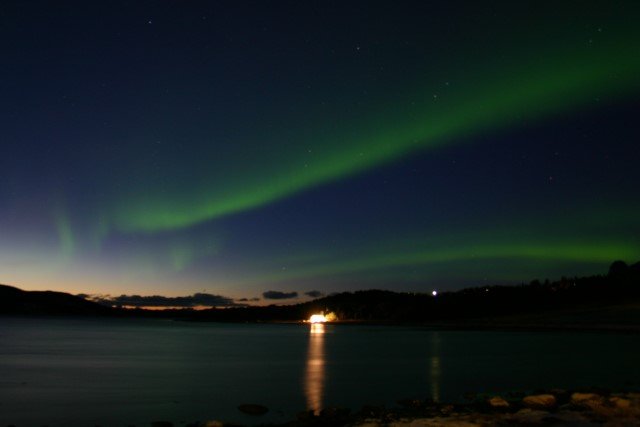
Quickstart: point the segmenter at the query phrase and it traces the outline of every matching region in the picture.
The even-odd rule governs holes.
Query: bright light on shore
[[[321,313],[311,315],[309,319],[304,322],[315,324],[325,323],[330,322],[334,322],[338,320],[338,319],[335,313],[331,312],[326,313],[325,315],[322,311]]]
[[[438,294],[436,290],[432,291],[432,294],[434,297],[438,295],[436,294]]]
[[[324,323],[328,321],[326,317],[322,314],[314,314],[309,318],[309,322],[312,323]]]

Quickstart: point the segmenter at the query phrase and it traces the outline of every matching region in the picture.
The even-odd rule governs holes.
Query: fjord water
[[[554,387],[569,388],[593,386],[620,388],[635,387],[640,379],[637,363],[640,356],[638,335],[564,332],[436,331],[423,328],[343,325],[190,323],[161,320],[83,319],[34,319],[0,318],[0,425],[35,426],[144,426],[155,420],[166,420],[177,424],[216,419],[246,423],[287,421],[306,408],[317,410],[327,406],[342,406],[356,409],[365,404],[394,405],[399,398],[431,398],[442,401],[461,400],[466,392],[500,393],[511,390],[531,390]],[[260,403],[270,408],[268,415],[255,419],[236,410],[242,403]]]

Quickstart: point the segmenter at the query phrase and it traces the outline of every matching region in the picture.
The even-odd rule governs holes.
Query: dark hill
[[[114,311],[110,308],[66,293],[49,291],[24,291],[14,287],[4,285],[0,285],[0,314],[21,315],[108,315]]]
[[[188,309],[159,311],[138,309],[133,310],[117,309],[95,303],[69,294],[57,292],[27,292],[13,287],[0,285],[0,314],[41,315],[119,315],[133,317],[156,317],[203,321],[240,322],[300,321],[317,312],[333,312],[342,321],[398,323],[418,323],[435,324],[444,322],[463,323],[511,319],[515,322],[535,324],[548,323],[555,319],[559,323],[602,323],[624,325],[637,324],[640,328],[640,263],[628,265],[620,260],[611,265],[608,274],[585,277],[562,278],[556,281],[535,281],[515,286],[482,286],[451,292],[442,292],[437,295],[376,290],[345,292],[294,305],[249,306],[222,308],[195,311]]]
[[[637,263],[630,267],[619,261],[612,264],[609,274],[586,277],[563,278],[554,282],[534,280],[528,284],[512,286],[485,286],[465,289],[454,292],[443,292],[437,295],[374,290],[341,293],[321,298],[313,301],[289,306],[241,307],[207,310],[191,313],[175,313],[177,317],[187,317],[198,320],[223,321],[296,321],[309,318],[311,314],[321,312],[334,312],[341,321],[433,323],[442,322],[463,322],[480,319],[526,318],[536,322],[547,321],[548,315],[557,317],[560,313],[565,320],[599,322],[595,313],[606,314],[607,319],[619,318],[619,323],[640,322],[640,270]]]

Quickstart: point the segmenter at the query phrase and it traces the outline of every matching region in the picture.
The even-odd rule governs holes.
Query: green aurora
[[[391,115],[381,123],[389,123],[386,127],[370,129],[364,127],[356,133],[361,137],[353,139],[338,135],[330,140],[307,140],[302,143],[306,146],[322,147],[322,151],[311,160],[304,157],[291,157],[288,153],[275,150],[270,155],[277,170],[256,165],[235,165],[248,175],[237,181],[233,175],[219,177],[214,182],[203,176],[204,185],[197,184],[195,193],[183,190],[179,194],[137,193],[115,204],[112,219],[115,229],[125,232],[175,230],[262,206],[318,185],[347,177],[388,162],[392,162],[412,152],[461,142],[470,135],[495,128],[512,126],[520,120],[532,120],[588,105],[596,99],[615,98],[637,92],[639,88],[640,58],[638,44],[625,42],[586,52],[578,57],[571,51],[558,53],[541,67],[526,63],[508,71],[502,70],[467,88],[463,83],[434,102],[432,94],[425,94],[420,98],[428,100],[420,111],[398,117]],[[390,110],[403,110],[401,104]]]

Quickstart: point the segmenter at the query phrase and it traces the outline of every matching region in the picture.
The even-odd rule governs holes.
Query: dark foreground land
[[[373,406],[366,406],[355,412],[342,408],[327,408],[316,414],[311,411],[301,412],[296,419],[282,424],[263,424],[264,426],[281,427],[325,427],[336,426],[380,427],[384,426],[401,427],[436,427],[440,426],[457,427],[523,426],[640,426],[640,393],[612,393],[604,390],[576,392],[556,389],[535,394],[511,393],[505,396],[469,396],[471,403],[461,404],[446,404],[425,400],[407,399],[398,402],[399,406],[393,409]],[[256,424],[259,425],[259,417],[268,411],[268,408],[255,404],[240,405],[239,410],[256,417]],[[239,425],[213,420],[188,424],[185,427],[218,427]],[[151,423],[151,427],[179,427],[165,421]]]

